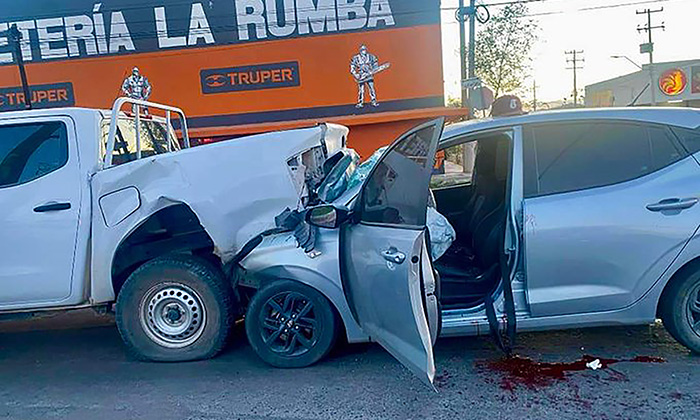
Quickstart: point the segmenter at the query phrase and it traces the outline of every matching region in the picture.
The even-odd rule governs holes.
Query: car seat
[[[472,206],[472,214],[468,216],[467,228],[457,233],[458,241],[434,265],[441,275],[443,291],[442,302],[447,307],[462,307],[476,305],[498,284],[497,269],[500,254],[499,245],[504,232],[506,209],[506,188],[508,177],[508,139],[504,138],[497,141],[488,141],[486,145],[479,147],[480,153],[477,159],[477,176],[474,196],[467,205]]]

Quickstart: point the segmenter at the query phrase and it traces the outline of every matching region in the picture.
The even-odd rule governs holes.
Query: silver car
[[[293,232],[269,236],[240,263],[239,284],[249,302],[246,317],[247,338],[262,360],[277,367],[302,367],[316,362],[326,355],[340,333],[350,342],[376,341],[427,383],[432,383],[435,373],[432,347],[437,336],[493,334],[506,346],[516,330],[525,331],[593,326],[648,324],[660,317],[671,334],[689,349],[700,353],[700,205],[700,111],[688,109],[629,108],[551,112],[460,123],[443,128],[443,120],[431,121],[403,135],[377,157],[361,183],[336,189],[340,194],[307,211]],[[434,236],[427,221],[431,206],[454,227],[448,250],[435,253]],[[358,166],[340,157],[326,188],[331,190],[358,170]]]

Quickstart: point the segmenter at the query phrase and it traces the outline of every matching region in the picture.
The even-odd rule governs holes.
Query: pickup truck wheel
[[[116,320],[121,335],[130,351],[139,359],[169,362],[193,360],[210,358],[219,353],[226,343],[233,315],[231,292],[224,279],[221,271],[203,259],[189,256],[170,256],[155,259],[144,264],[131,274],[119,293],[116,308]]]
[[[269,284],[260,289],[253,297],[246,313],[245,326],[248,339],[255,352],[267,363],[275,367],[288,368],[306,367],[315,363],[327,355],[335,343],[338,332],[338,318],[330,302],[317,290],[295,281],[281,280]]]

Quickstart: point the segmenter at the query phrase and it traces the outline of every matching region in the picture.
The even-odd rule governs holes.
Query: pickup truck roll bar
[[[184,144],[184,148],[189,148],[190,146],[187,123],[184,112],[179,108],[161,104],[125,97],[121,97],[116,99],[113,105],[111,113],[110,127],[106,147],[106,152],[104,160],[104,168],[108,168],[112,166],[112,161],[117,132],[119,115],[123,106],[130,103],[135,111],[135,126],[137,159],[141,159],[141,137],[139,128],[141,119],[141,106],[145,107],[163,110],[165,113],[168,141],[167,143],[168,151],[171,151],[171,137],[170,133],[171,123],[171,114],[176,113],[181,121]]]

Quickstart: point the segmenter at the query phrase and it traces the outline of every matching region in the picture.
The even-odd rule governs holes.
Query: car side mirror
[[[332,229],[336,228],[346,220],[349,218],[350,212],[344,209],[339,209],[330,205],[323,205],[315,207],[308,210],[305,217],[306,222],[313,226]]]

